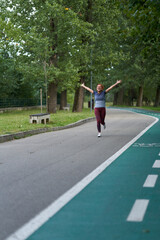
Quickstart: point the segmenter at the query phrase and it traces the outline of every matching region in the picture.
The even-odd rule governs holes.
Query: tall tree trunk
[[[57,85],[55,83],[51,82],[50,84],[49,82],[48,89],[48,112],[51,113],[56,113],[57,107]]]
[[[113,105],[117,105],[118,99],[118,92],[117,92],[113,94],[115,95],[114,96]]]
[[[58,81],[56,79],[56,82],[50,82],[48,85],[48,112],[51,113],[56,113],[57,107],[57,85]],[[53,41],[52,49],[53,53],[50,58],[50,66],[54,65],[54,67],[57,67],[57,60],[58,62],[57,54],[54,53],[54,51],[57,46],[57,42],[58,42],[57,38],[57,34],[55,34]],[[55,21],[52,17],[50,20],[51,33],[52,32],[53,34],[56,30],[56,26]]]
[[[75,92],[74,101],[72,112],[81,112],[83,107],[83,101],[84,97],[83,99],[84,93],[84,89],[82,87],[78,87]],[[80,83],[83,83],[84,81],[84,77],[82,77],[80,81]]]
[[[75,92],[73,108],[72,109],[73,112],[81,112],[83,108],[84,94],[84,89],[82,87],[78,87]],[[87,22],[92,23],[92,0],[88,0],[87,3],[87,7],[86,11],[85,20]],[[88,44],[88,37],[82,36],[82,43],[84,46],[87,42]],[[85,78],[86,77],[82,76],[80,82],[81,83],[83,83]],[[82,67],[86,66],[86,63],[83,62],[81,65]]]
[[[61,92],[60,105],[60,110],[62,110],[64,109],[62,108],[67,106],[67,90],[65,90]]]
[[[134,101],[137,97],[136,92],[133,86],[131,86],[128,91],[128,94],[127,105],[132,106],[134,105]]]
[[[155,102],[154,106],[157,107],[160,105],[160,85],[158,85],[157,88],[156,95]]]
[[[124,103],[129,106],[133,106],[133,92],[132,88],[129,88],[128,91],[128,93],[126,97],[125,98],[125,102]]]
[[[121,90],[120,88],[118,92],[117,105],[123,105],[123,102],[124,90],[122,87]]]
[[[143,86],[140,86],[139,88],[139,92],[137,102],[137,107],[141,107],[142,106],[143,98]]]

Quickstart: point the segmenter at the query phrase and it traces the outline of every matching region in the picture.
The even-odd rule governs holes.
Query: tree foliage
[[[137,98],[137,105],[141,106],[143,99],[148,103],[154,100],[156,89],[160,85],[159,77],[160,73],[159,69],[160,43],[159,45],[160,35],[159,35],[160,10],[159,1],[144,0],[140,1],[132,0],[125,1],[121,1],[120,6],[124,19],[126,23],[126,28],[124,31],[121,27],[120,32],[121,36],[119,45],[123,52],[126,57],[126,60],[120,61],[117,67],[114,68],[113,74],[118,71],[120,71],[122,76],[125,80],[123,86],[126,90],[130,85],[134,92],[133,97],[136,101]],[[144,90],[139,94],[140,89]],[[144,92],[143,96],[139,96],[143,93]],[[127,94],[127,90],[124,92]]]
[[[123,83],[120,89],[120,93],[124,96],[118,98],[131,105],[134,98],[138,103],[139,95],[139,89],[143,87],[143,98],[148,102],[152,102],[160,85],[159,79],[160,71],[159,63],[160,49],[160,6],[158,0],[125,0],[121,1],[115,0],[41,0],[1,0],[0,35],[1,39],[0,44],[0,72],[1,96],[6,97],[11,96],[35,96],[39,88],[44,88],[48,97],[48,105],[52,105],[49,111],[56,112],[56,100],[55,95],[68,89],[72,91],[76,91],[75,99],[79,105],[75,110],[82,111],[83,93],[80,94],[80,82],[85,81],[88,85],[90,82],[90,74],[91,70],[93,74],[93,88],[95,88],[97,83],[101,82],[107,87],[118,79],[122,79]],[[113,92],[117,93],[117,88]]]

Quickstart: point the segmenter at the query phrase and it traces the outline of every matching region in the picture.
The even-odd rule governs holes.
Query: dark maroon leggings
[[[105,121],[106,109],[107,108],[95,108],[94,110],[97,122],[97,126],[98,132],[101,132],[101,124],[104,125],[105,124],[104,119]]]

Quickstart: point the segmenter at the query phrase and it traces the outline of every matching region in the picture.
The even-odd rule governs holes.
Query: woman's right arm
[[[85,88],[87,90],[93,94],[95,92],[93,90],[88,87],[83,84],[85,83],[81,84],[81,87]]]

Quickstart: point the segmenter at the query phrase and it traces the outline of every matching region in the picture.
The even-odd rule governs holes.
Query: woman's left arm
[[[117,85],[123,81],[120,80],[117,80],[117,82],[104,91],[107,93],[108,92]]]

